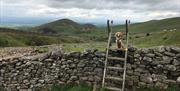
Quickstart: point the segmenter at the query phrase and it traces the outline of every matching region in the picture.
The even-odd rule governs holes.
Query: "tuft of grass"
[[[73,84],[68,84],[66,85],[55,85],[49,88],[47,88],[35,89],[35,91],[92,91],[92,87],[89,86],[85,84],[79,84],[81,85]]]
[[[137,91],[180,91],[180,87],[176,86],[170,86],[169,88],[165,89],[151,88],[139,88],[135,90]]]

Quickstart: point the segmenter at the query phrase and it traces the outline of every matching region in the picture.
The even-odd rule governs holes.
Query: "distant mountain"
[[[130,26],[130,32],[139,33],[155,32],[161,31],[172,30],[180,30],[180,17],[176,17],[174,18],[170,18],[159,20],[153,20],[145,22],[132,24]],[[120,31],[125,29],[125,26],[123,25],[116,25],[118,26],[114,26],[113,29],[116,31]]]
[[[41,25],[33,28],[33,30],[34,30],[41,33],[49,34],[64,33],[72,32],[81,31],[88,31],[95,30],[96,28],[96,26],[92,24],[80,24],[76,22],[69,19],[61,19],[56,21],[55,21]]]

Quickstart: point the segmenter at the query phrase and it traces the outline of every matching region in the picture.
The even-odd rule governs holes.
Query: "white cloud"
[[[171,17],[176,17],[180,16],[180,0],[152,0],[154,1],[146,0],[93,0],[95,1],[89,0],[2,0],[0,1],[1,11],[1,18],[12,17],[43,17],[48,18],[46,17],[51,17],[55,19],[62,18],[69,18],[78,20],[79,17],[82,20],[90,20],[95,22],[99,19],[105,19],[103,20],[109,19],[120,20],[127,19],[127,18],[132,20],[133,21],[144,21],[154,19],[159,19]]]

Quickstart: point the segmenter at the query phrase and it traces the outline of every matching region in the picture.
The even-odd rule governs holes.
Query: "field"
[[[54,44],[58,44],[66,42],[67,43],[77,43],[81,42],[82,44],[83,40],[77,37],[73,36],[53,36],[42,34],[41,34],[30,32],[21,31],[12,29],[0,28],[0,47],[9,47],[26,46],[38,46]]]
[[[176,30],[178,31],[165,31],[153,33],[147,34],[148,33],[144,34],[138,34],[131,37],[130,42],[131,44],[136,46],[139,47],[148,47],[159,46],[163,45],[168,46],[172,45],[176,46],[180,46],[180,40],[179,42],[180,38],[180,31]]]
[[[100,41],[85,41],[84,39],[80,39],[77,37],[71,38],[73,37],[68,37],[64,36],[63,38],[50,36],[43,36],[31,35],[17,34],[19,35],[12,33],[1,33],[0,36],[0,45],[5,47],[10,46],[28,46],[26,45],[33,46],[37,46],[53,44],[58,44],[68,51],[82,51],[85,49],[90,48],[94,48],[103,51],[105,50],[107,41],[107,36],[108,35],[102,34],[96,38],[95,34],[94,33],[94,39],[96,39]],[[135,34],[131,34],[129,40],[130,45],[132,45],[140,48],[147,47],[159,46],[164,45],[168,45],[168,46],[172,45],[176,46],[180,46],[180,31],[176,30],[177,31],[165,31],[153,33],[147,34],[148,33]],[[87,34],[83,36],[90,36],[86,38],[93,38],[90,34]],[[100,39],[101,35],[102,36],[104,35],[104,36],[101,42]],[[114,46],[115,48],[115,43],[113,43],[113,48]],[[114,38],[112,40],[113,42],[115,41]]]
[[[180,31],[161,31],[163,32],[152,33],[148,35],[145,33],[142,34],[130,35],[130,39],[129,41],[130,45],[132,45],[139,48],[152,47],[165,45],[163,46],[180,46],[180,36],[179,38],[180,34]],[[106,47],[107,43],[108,42],[92,42],[88,43],[66,43],[62,44],[62,46],[65,50],[70,51],[84,51],[84,49],[89,48],[93,48],[97,49],[101,51],[104,51]],[[114,42],[112,46],[114,49],[116,46]],[[113,41],[115,42],[115,40],[111,40]]]

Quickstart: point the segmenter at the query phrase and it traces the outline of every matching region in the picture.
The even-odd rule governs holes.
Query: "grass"
[[[6,33],[2,32],[1,34],[0,32],[0,47],[8,47],[15,46],[13,47],[22,46],[36,46],[47,45],[54,44],[69,43],[76,43],[83,42],[83,40],[77,37],[60,36],[53,36],[37,35],[30,35],[26,34],[10,33]]]
[[[131,37],[129,41],[130,45],[133,45],[139,48],[153,47],[158,46],[164,45],[165,46],[171,46],[169,45],[179,46],[180,48],[180,31],[176,30],[178,31],[171,31],[161,32],[153,33],[148,36],[147,37],[146,33],[133,35],[129,36]],[[63,49],[65,49],[67,51],[83,51],[88,48],[93,48],[97,49],[101,51],[104,51],[106,48],[107,42],[90,42],[88,43],[63,43]],[[112,47],[114,48],[116,47],[115,43],[113,43]],[[113,40],[114,42],[116,41],[114,40]]]
[[[64,49],[67,51],[83,51],[88,48],[93,48],[97,49],[101,51],[104,51],[106,47],[107,43],[107,35],[104,34],[107,32],[101,33],[102,31],[99,32],[94,33],[92,32],[86,33],[85,35],[81,34],[81,38],[77,37],[59,36],[49,36],[29,35],[10,33],[0,33],[0,46],[4,47],[13,46],[37,46],[54,44],[58,44],[62,45],[63,49]],[[178,30],[174,31],[171,31],[151,33],[147,37],[147,33],[143,33],[131,35],[129,36],[131,37],[129,41],[130,44],[140,48],[158,46],[163,45],[167,46],[169,45],[173,45],[180,46],[180,31]],[[100,41],[102,35],[104,35],[104,37]],[[113,43],[113,47],[116,47],[115,43]],[[95,38],[93,39],[91,41],[91,38]],[[100,35],[97,37],[95,36]],[[115,40],[112,41],[115,42]],[[92,41],[95,40],[97,41]],[[85,41],[86,40],[88,41]]]
[[[134,45],[138,47],[150,47],[163,45],[167,46],[172,45],[179,46],[180,44],[180,40],[179,42],[180,38],[180,31],[176,30],[178,31],[171,31],[161,32],[153,33],[148,36],[145,35],[138,38],[135,38],[139,35],[135,35],[131,37],[130,43],[133,45]]]
[[[40,88],[34,90],[36,91],[92,91],[92,87],[89,86],[85,84],[77,85],[68,84],[66,85],[55,85],[49,88]]]
[[[163,31],[164,29],[168,30],[172,29],[176,29],[179,30],[180,28],[179,24],[180,22],[180,17],[176,17],[174,18],[169,18],[161,20],[153,20],[141,23],[137,23],[133,24],[130,25],[130,30],[133,30],[130,32],[137,33],[147,33]],[[125,26],[123,25],[116,25],[118,26],[114,26],[113,28],[115,31],[124,30],[125,28]]]
[[[93,91],[93,88],[85,84],[75,85],[70,84],[66,85],[56,85],[49,88],[43,88],[35,89],[35,91]],[[172,86],[166,89],[151,88],[138,88],[134,91],[180,91],[180,87],[176,86]],[[95,91],[107,91],[109,90],[103,89],[98,89]]]
[[[166,89],[162,89],[154,88],[140,88],[136,90],[138,91],[180,91],[180,87],[176,86],[172,86]]]

